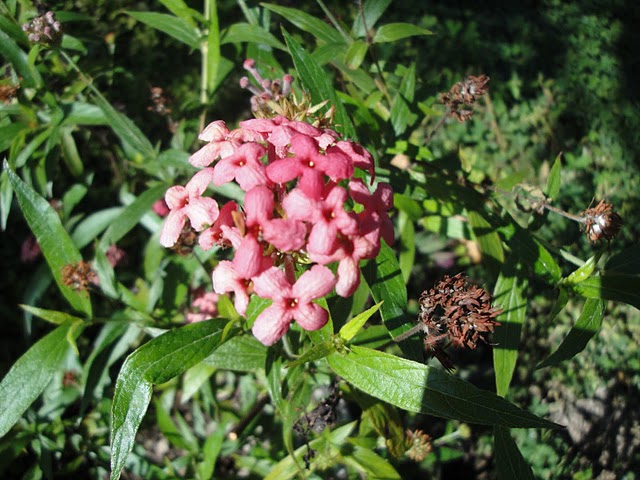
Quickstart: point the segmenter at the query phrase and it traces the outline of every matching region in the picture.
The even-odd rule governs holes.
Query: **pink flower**
[[[347,192],[342,187],[333,186],[322,200],[311,199],[300,189],[293,190],[283,201],[283,206],[289,218],[307,221],[311,224],[311,230],[308,241],[308,251],[326,255],[333,251],[338,233],[346,235],[354,235],[359,231],[356,219],[344,210],[344,205],[347,199]]]
[[[262,136],[252,131],[240,129],[229,131],[224,121],[216,121],[209,124],[202,132],[198,138],[203,141],[210,142],[195,153],[189,158],[189,162],[194,166],[199,167],[204,167],[208,166],[219,158],[225,158],[233,155],[236,151],[243,143],[255,141],[262,141]]]
[[[106,256],[110,266],[114,268],[119,264],[125,259],[127,255],[125,251],[114,244],[109,247],[106,252]]]
[[[266,185],[268,181],[266,174],[265,167],[260,160],[267,150],[260,145],[255,143],[246,143],[239,147],[234,154],[221,160],[216,165],[214,169],[213,182],[216,186],[222,185],[235,179],[240,186],[244,191],[248,191],[259,185]]]
[[[394,241],[394,233],[393,224],[388,216],[387,211],[393,207],[393,192],[391,187],[387,184],[383,183],[379,183],[375,193],[371,194],[365,184],[361,179],[354,179],[349,182],[349,188],[350,194],[354,201],[366,207],[358,216],[360,227],[360,233],[366,236],[369,241],[379,246],[379,237],[382,236],[388,245],[392,245]]]
[[[218,312],[217,306],[218,298],[218,294],[211,292],[205,292],[204,288],[200,287],[193,292],[194,300],[192,301],[191,310],[185,314],[187,324],[188,323],[193,323],[203,321],[217,316]]]
[[[321,197],[324,182],[323,174],[327,175],[331,180],[337,181],[341,179],[350,178],[353,174],[353,164],[347,156],[341,153],[331,153],[323,156],[318,150],[317,144],[311,137],[297,133],[291,139],[290,151],[296,155],[278,160],[267,166],[267,175],[274,183],[285,183],[299,177],[298,185],[308,197],[316,199]]]
[[[287,279],[284,272],[276,267],[272,267],[254,279],[254,290],[259,296],[273,300],[272,304],[259,315],[252,328],[255,337],[265,345],[271,345],[278,340],[288,331],[291,321],[295,320],[304,330],[317,330],[326,324],[328,320],[328,311],[311,301],[325,296],[332,290],[336,282],[332,272],[326,267],[317,264],[299,277],[295,284],[291,285]]]
[[[238,207],[235,202],[231,201],[225,204],[220,210],[217,220],[208,228],[201,233],[198,241],[203,250],[210,250],[215,244],[222,247],[237,246],[240,244],[240,234],[235,226],[233,216],[233,212],[238,212]]]
[[[273,216],[275,204],[272,190],[264,186],[259,186],[248,192],[245,196],[246,227],[248,232],[253,232],[257,238],[261,238],[272,244],[281,251],[293,251],[302,248],[304,244],[307,231],[305,225],[301,222],[290,219],[273,219]]]
[[[245,315],[247,307],[249,303],[249,293],[250,279],[246,279],[242,277],[236,272],[232,262],[228,261],[221,261],[214,270],[212,276],[214,291],[219,294],[223,294],[233,292],[235,297],[234,300],[235,309],[241,315]]]
[[[169,212],[170,211],[164,199],[159,199],[153,204],[152,209],[157,215],[161,217],[165,217]]]
[[[351,296],[357,289],[360,283],[360,271],[359,264],[362,259],[372,258],[376,256],[375,246],[364,237],[360,236],[340,237],[334,254],[328,255],[322,255],[315,253],[310,253],[310,259],[315,262],[324,265],[339,261],[337,273],[337,282],[335,288],[337,294],[346,298]]]
[[[371,182],[373,182],[375,175],[375,167],[373,158],[371,154],[359,144],[351,141],[338,141],[335,146],[333,146],[327,149],[327,153],[336,152],[341,152],[348,156],[352,161],[354,166],[368,172],[371,177]]]
[[[165,200],[170,210],[161,233],[160,242],[165,247],[172,247],[177,240],[183,228],[187,218],[189,218],[191,225],[196,231],[200,231],[215,221],[219,213],[217,202],[211,198],[201,196],[213,179],[213,169],[205,168],[194,175],[185,187],[177,186],[169,188],[165,195]]]
[[[41,250],[36,238],[32,235],[29,235],[24,241],[21,246],[21,250],[20,259],[22,263],[30,263],[35,261],[41,254]]]

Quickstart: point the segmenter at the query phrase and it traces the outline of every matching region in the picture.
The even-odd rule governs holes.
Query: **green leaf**
[[[219,369],[246,372],[254,372],[264,369],[268,349],[251,335],[241,335],[233,338],[219,347],[215,352],[204,360],[205,363]]]
[[[552,199],[556,199],[560,191],[561,184],[562,156],[561,152],[556,158],[554,163],[550,171],[547,179],[547,183],[545,191],[546,196]]]
[[[636,275],[613,275],[605,274],[591,277],[584,281],[576,284],[572,286],[573,291],[586,298],[612,300],[626,303],[640,310],[640,276]]]
[[[325,72],[309,54],[286,31],[282,31],[293,60],[297,71],[304,86],[309,90],[314,104],[318,104],[329,99],[329,106],[334,106],[336,110],[335,117],[336,130],[350,139],[357,140],[355,129],[343,105],[339,100]]]
[[[412,36],[423,35],[429,35],[433,34],[432,32],[412,24],[406,23],[391,23],[382,26],[378,29],[373,39],[373,43],[392,42]]]
[[[65,265],[76,264],[82,260],[80,253],[61,224],[59,216],[46,200],[40,196],[28,185],[19,178],[9,167],[5,159],[3,166],[15,193],[17,199],[26,221],[35,236],[55,280],[60,290],[71,306],[88,317],[92,315],[91,304],[88,293],[75,290],[64,284],[62,277],[62,271]]]
[[[521,480],[534,480],[535,478],[530,467],[524,458],[510,434],[509,429],[495,425],[494,430],[495,454],[495,458],[498,477],[501,480],[510,480],[514,479]]]
[[[468,216],[469,222],[476,236],[482,253],[491,259],[494,264],[500,264],[504,263],[504,253],[500,237],[493,226],[476,211],[469,211]]]
[[[30,62],[27,54],[18,46],[16,42],[7,35],[4,31],[0,30],[0,55],[6,58],[12,65],[15,70],[22,79],[21,81],[22,87],[40,88],[44,83],[36,67]]]
[[[152,385],[163,383],[182,373],[208,356],[231,336],[224,336],[226,323],[217,320],[211,320],[184,326],[167,332],[140,347],[127,358],[117,378],[111,413],[111,480],[117,480],[134,445],[136,433],[147,409],[152,396]]]
[[[407,301],[407,291],[398,262],[392,249],[381,241],[381,249],[377,258],[367,263],[362,269],[362,273],[368,284],[373,298],[376,303],[383,301],[380,311],[383,322],[393,339],[413,328],[413,321],[406,315]],[[414,337],[403,341],[399,345],[407,357],[420,362],[424,357],[422,343],[418,338]]]
[[[399,257],[399,263],[405,284],[408,283],[412,272],[415,261],[415,254],[416,250],[415,241],[415,231],[414,224],[409,217],[404,211],[399,211],[399,226],[401,247]]]
[[[327,357],[330,354],[336,351],[336,344],[330,340],[314,345],[296,359],[287,365],[287,367],[292,368]]]
[[[467,382],[438,369],[422,364],[363,347],[351,346],[348,353],[334,353],[327,358],[330,367],[351,385],[374,397],[408,411],[468,422],[489,425],[499,425],[517,428],[554,428],[556,425],[521,409],[491,392],[479,389]]]
[[[368,46],[364,41],[360,40],[356,40],[350,44],[344,56],[344,61],[348,68],[352,70],[358,69],[362,63],[367,52]]]
[[[206,85],[208,94],[213,94],[218,84],[218,77],[221,64],[220,41],[220,35],[216,2],[206,2],[205,5],[208,9],[206,13],[208,34],[207,38],[206,47],[203,52],[205,63],[203,72],[206,79]]]
[[[588,298],[585,302],[583,309],[579,318],[566,337],[555,352],[554,352],[535,368],[538,369],[557,364],[565,360],[572,358],[577,354],[583,351],[590,339],[598,333],[601,327],[604,315],[606,302],[600,299]]]
[[[194,49],[197,49],[199,45],[199,33],[197,29],[189,24],[184,20],[173,15],[153,12],[145,12],[127,11],[126,13],[135,19],[149,26],[165,33]]]
[[[493,300],[494,306],[502,308],[503,312],[495,319],[501,324],[496,327],[493,336],[494,346],[493,355],[497,394],[505,397],[515,368],[521,335],[522,325],[525,319],[527,302],[524,297],[524,292],[528,284],[527,278],[518,269],[518,259],[513,256],[504,265],[499,275],[494,289]]]
[[[66,128],[61,131],[61,148],[64,161],[72,176],[77,177],[81,176],[84,172],[84,166],[79,154],[76,144],[70,129]]]
[[[594,272],[598,262],[603,252],[599,252],[587,260],[584,264],[573,272],[568,276],[566,278],[562,279],[560,283],[564,285],[571,286],[582,282],[590,277]]]
[[[356,464],[359,470],[363,470],[364,478],[368,478],[382,480],[402,480],[401,476],[389,462],[388,460],[380,456],[372,450],[356,444],[350,438],[347,444],[334,445],[341,449],[341,453],[345,456],[344,460],[347,465],[352,464]]]
[[[131,120],[127,117],[113,108],[109,102],[103,97],[97,89],[92,88],[93,96],[96,105],[101,109],[105,116],[109,125],[121,141],[137,152],[146,161],[152,160],[156,157],[156,153],[153,147],[147,138]]]
[[[366,322],[374,313],[378,311],[383,302],[383,300],[365,311],[360,313],[341,328],[339,332],[339,335],[342,340],[346,342],[350,341],[360,330]]]
[[[341,36],[339,32],[323,21],[312,16],[298,9],[284,7],[266,3],[261,3],[263,7],[280,15],[300,29],[311,34],[319,40],[328,43],[344,43],[345,39]],[[289,44],[288,39],[286,44]]]
[[[391,3],[391,0],[368,0],[363,4],[364,20],[362,15],[357,15],[352,28],[353,35],[356,37],[361,37],[365,35],[365,28],[372,29]]]
[[[606,274],[619,274],[640,275],[640,243],[626,249],[610,258],[605,265],[605,270]]]
[[[412,62],[408,70],[404,73],[400,87],[394,97],[389,119],[394,129],[396,136],[399,136],[405,132],[406,128],[417,120],[417,116],[410,109],[409,104],[413,102],[415,90],[415,77],[416,69],[415,62]]]
[[[526,230],[519,228],[510,240],[510,246],[527,267],[533,266],[533,272],[536,276],[544,278],[548,282],[554,285],[562,279],[562,271],[547,249]]]
[[[194,17],[198,18],[202,17],[201,16],[200,12],[189,8],[183,0],[160,0],[160,2],[172,13],[176,16],[181,19],[188,24],[194,27],[196,26],[196,22],[194,21]]]
[[[273,35],[257,25],[251,25],[247,23],[235,23],[223,32],[221,40],[221,44],[236,43],[255,43],[261,45],[266,45],[281,50],[285,51],[287,50],[286,46]]]
[[[22,309],[42,319],[54,324],[59,325],[65,323],[82,322],[83,319],[76,317],[64,312],[43,309],[26,305],[19,305]]]
[[[82,249],[90,243],[103,231],[112,224],[115,219],[119,216],[124,209],[124,207],[114,207],[95,212],[87,217],[81,222],[77,226],[73,232],[71,238],[78,248]]]
[[[135,227],[143,216],[151,211],[152,204],[164,195],[168,187],[166,184],[159,184],[143,192],[136,200],[126,207],[107,229],[102,237],[100,241],[100,247],[105,250],[111,245],[116,243]]]
[[[198,471],[200,479],[209,479],[214,478],[213,475],[216,462],[226,436],[226,430],[219,424],[212,434],[208,436],[202,449],[204,459],[202,463],[198,465],[197,471]]]
[[[11,368],[0,384],[0,433],[0,437],[5,435],[29,407],[44,390],[54,374],[61,368],[65,358],[71,347],[66,340],[67,335],[71,328],[71,324],[65,324],[58,327],[34,344]]]

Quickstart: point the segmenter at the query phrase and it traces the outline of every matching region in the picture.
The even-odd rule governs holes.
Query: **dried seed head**
[[[87,291],[91,283],[95,284],[99,281],[96,273],[88,262],[80,261],[78,263],[65,265],[62,270],[62,282],[67,286],[77,291]]]
[[[419,462],[423,461],[427,454],[432,451],[431,437],[427,434],[420,430],[411,431],[407,430],[406,435],[407,433],[406,440],[407,448],[406,455],[412,460]]]
[[[503,311],[492,307],[490,294],[480,287],[470,282],[464,275],[460,273],[452,277],[446,276],[431,289],[422,293],[419,301],[421,307],[418,319],[424,324],[427,335],[425,339],[425,347],[442,362],[443,350],[438,344],[443,340],[447,340],[456,347],[475,349],[478,340],[485,341],[484,334],[492,332],[496,324],[495,318]]]
[[[618,214],[613,211],[613,206],[602,199],[596,207],[588,209],[581,214],[586,217],[585,226],[585,232],[590,241],[596,242],[604,238],[609,241],[617,235],[623,224],[622,218]]]
[[[490,79],[487,75],[481,75],[479,76],[467,76],[464,80],[453,85],[449,92],[440,95],[440,102],[448,107],[449,114],[457,119],[460,123],[464,123],[473,116],[473,105],[479,97],[486,93],[488,89],[487,85]]]
[[[185,224],[176,242],[172,248],[171,246],[171,250],[182,256],[186,256],[191,254],[197,242],[197,235],[196,231],[187,224]]]

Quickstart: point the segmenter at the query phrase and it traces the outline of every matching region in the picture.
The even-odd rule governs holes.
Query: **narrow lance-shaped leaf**
[[[149,26],[169,35],[183,43],[194,49],[198,48],[199,33],[196,28],[190,25],[185,21],[175,16],[161,13],[151,12],[145,12],[127,11],[126,13],[135,19]]]
[[[500,237],[493,226],[479,213],[475,211],[469,211],[468,216],[469,222],[477,238],[482,254],[486,256],[490,262],[489,265],[497,270],[504,261],[504,252]]]
[[[335,43],[344,42],[345,39],[340,35],[340,33],[321,20],[298,9],[279,6],[272,4],[263,3],[262,6],[269,10],[274,12],[282,16],[287,20],[302,30],[312,34],[318,39],[327,43]]]
[[[409,23],[392,23],[381,26],[377,31],[373,39],[374,43],[392,42],[412,36],[421,35],[430,35],[433,33],[428,30]]]
[[[558,426],[521,409],[491,392],[479,389],[470,383],[449,374],[442,370],[367,348],[352,346],[347,353],[334,353],[327,358],[330,367],[347,382],[366,393],[386,402],[408,411],[468,422],[489,425],[499,425],[517,428],[554,428]]]
[[[500,307],[503,311],[496,319],[501,323],[495,329],[493,337],[494,344],[493,357],[496,382],[497,395],[504,396],[508,389],[515,367],[521,335],[522,327],[526,312],[526,301],[524,297],[524,291],[528,284],[528,280],[518,269],[515,263],[519,260],[512,255],[503,268],[498,278],[494,291],[494,306]]]
[[[301,45],[297,42],[285,31],[282,31],[293,60],[297,71],[304,86],[309,90],[314,104],[319,104],[329,99],[329,106],[335,107],[336,111],[335,118],[336,130],[343,134],[350,139],[357,140],[355,129],[343,105],[339,100],[334,89],[329,80],[326,73],[309,54],[305,51]]]
[[[55,280],[61,292],[73,308],[89,317],[93,314],[88,293],[75,290],[65,284],[62,275],[63,268],[67,265],[76,264],[82,260],[81,254],[62,225],[59,216],[46,200],[39,195],[28,185],[19,178],[9,167],[6,159],[3,165],[25,218],[37,241]]]
[[[377,258],[368,262],[362,270],[364,276],[369,286],[373,298],[376,303],[384,301],[380,309],[382,319],[390,334],[394,338],[411,329],[415,325],[406,313],[407,301],[407,292],[402,273],[393,250],[382,241],[382,247]],[[421,342],[416,336],[402,341],[399,345],[407,357],[420,362],[424,357]]]
[[[100,248],[105,249],[118,241],[128,233],[131,229],[135,227],[143,216],[151,211],[152,206],[155,201],[162,197],[168,188],[166,184],[160,184],[149,189],[144,192],[134,201],[124,209],[107,229],[104,234],[100,242]]]
[[[537,369],[557,364],[574,356],[584,350],[590,339],[594,337],[599,331],[601,327],[605,309],[605,300],[590,298],[585,301],[580,317],[556,351],[554,352],[536,367]]]
[[[606,274],[594,276],[572,286],[572,290],[585,298],[610,300],[623,302],[640,309],[640,275],[610,275]]]
[[[534,480],[535,478],[530,467],[522,455],[511,436],[508,428],[496,426],[494,428],[495,456],[498,478],[501,480],[510,480],[514,479],[523,480]]]
[[[163,383],[182,373],[208,356],[220,345],[235,335],[237,331],[224,335],[226,323],[219,320],[210,320],[184,326],[167,332],[140,347],[127,358],[118,376],[112,406],[111,437],[111,480],[115,480],[119,478],[127,457],[134,445],[136,433],[147,409],[152,396],[152,385]]]
[[[0,433],[0,437],[7,433],[29,407],[44,390],[54,374],[61,366],[64,359],[71,346],[66,340],[67,335],[71,328],[71,322],[58,327],[34,344],[11,368],[0,384]]]
[[[37,69],[29,60],[28,56],[17,44],[14,40],[7,35],[4,31],[0,30],[0,55],[6,58],[12,65],[21,78],[22,87],[33,87],[37,88],[42,86],[43,81]]]
[[[561,183],[561,172],[562,166],[561,162],[562,154],[559,154],[555,160],[549,174],[545,191],[545,194],[549,197],[553,199],[557,198],[560,191]]]

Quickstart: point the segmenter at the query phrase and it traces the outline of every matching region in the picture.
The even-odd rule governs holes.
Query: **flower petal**
[[[186,217],[181,210],[175,210],[170,212],[165,221],[160,237],[160,244],[165,247],[172,247],[176,242],[180,235],[186,221]]]
[[[252,332],[257,339],[266,346],[270,346],[279,340],[288,330],[293,316],[279,304],[272,304],[263,311],[256,319],[252,327]]]
[[[300,304],[296,309],[293,310],[293,317],[302,328],[309,331],[314,331],[323,327],[328,322],[328,312],[318,304],[311,303]]]
[[[286,277],[283,271],[276,267],[272,267],[261,273],[258,277],[253,279],[254,283],[254,291],[261,297],[275,300],[292,297],[291,286]]]
[[[301,275],[292,288],[292,293],[293,297],[298,299],[300,304],[309,302],[315,299],[320,298],[328,294],[333,288],[336,282],[334,275],[330,269],[321,265],[314,265],[311,269]]]

